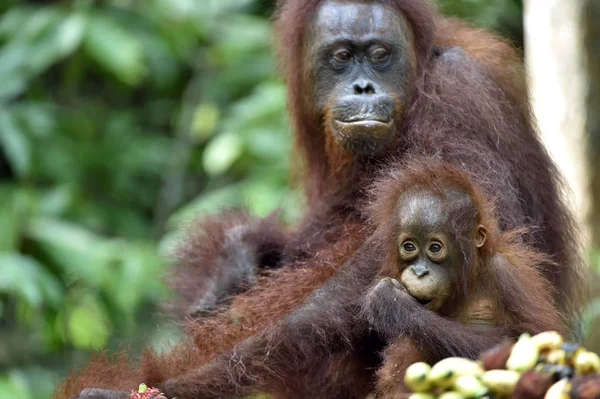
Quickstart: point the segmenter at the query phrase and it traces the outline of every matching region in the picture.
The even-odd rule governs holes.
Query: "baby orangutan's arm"
[[[416,301],[396,279],[384,278],[369,291],[364,301],[363,312],[376,331],[389,341],[393,340],[404,335],[413,340],[426,359],[436,359],[452,356],[475,358],[483,350],[499,342],[510,332],[505,328],[486,328],[466,326],[457,321],[451,320],[425,308]]]

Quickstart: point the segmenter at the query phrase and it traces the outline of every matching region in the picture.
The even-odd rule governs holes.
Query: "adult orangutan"
[[[442,159],[466,168],[475,174],[478,182],[501,209],[499,224],[503,230],[528,224],[534,233],[526,239],[556,262],[545,267],[544,274],[556,289],[556,300],[566,313],[572,314],[580,300],[577,292],[578,266],[572,221],[559,197],[560,186],[556,169],[538,139],[530,113],[520,58],[512,47],[486,32],[469,28],[456,21],[441,18],[422,0],[288,0],[279,3],[277,25],[280,41],[282,68],[289,85],[289,101],[296,133],[297,158],[304,163],[303,183],[306,189],[309,210],[300,225],[287,232],[273,220],[251,220],[240,214],[223,215],[196,223],[178,254],[179,264],[171,283],[182,296],[181,307],[187,315],[207,314],[230,296],[253,283],[260,271],[305,260],[336,242],[347,223],[361,220],[357,207],[363,189],[379,168],[385,168],[386,160],[402,159],[408,154],[436,154]]]
[[[360,209],[364,188],[380,169],[390,168],[388,161],[401,160],[410,155],[428,155],[469,170],[486,195],[497,203],[501,231],[527,225],[534,227],[527,241],[548,255],[550,261],[541,264],[543,274],[553,286],[558,307],[567,318],[577,312],[579,273],[571,221],[559,195],[557,171],[537,138],[530,115],[520,62],[513,48],[490,35],[441,18],[422,0],[343,1],[339,0],[290,0],[280,4],[277,23],[281,41],[283,68],[288,81],[298,149],[306,170],[304,177],[310,210],[297,230],[286,232],[268,222],[257,222],[234,216],[210,222],[206,228],[199,227],[181,252],[179,288],[194,313],[212,309],[222,298],[222,294],[254,279],[259,267],[286,266],[293,272],[311,274],[312,280],[292,294],[278,291],[280,301],[252,309],[259,321],[288,320],[279,324],[291,328],[298,322],[298,332],[320,333],[312,346],[300,347],[300,357],[320,352],[332,354],[327,360],[300,370],[313,377],[313,384],[300,386],[291,378],[284,378],[292,393],[315,388],[313,397],[325,396],[330,388],[332,397],[357,397],[371,382],[368,367],[378,365],[378,339],[352,340],[334,327],[339,318],[335,304],[320,303],[319,287],[327,281],[325,288],[361,294],[351,282],[371,283],[376,271],[365,271],[360,277],[350,272],[354,265],[382,261],[369,224],[365,224]],[[223,345],[208,351],[202,345],[198,353],[146,360],[142,368],[134,371],[115,366],[109,374],[103,366],[92,365],[90,372],[66,385],[59,397],[68,397],[86,387],[128,390],[139,380],[157,384],[193,368],[245,338],[258,342],[273,330],[241,324],[224,329],[208,317],[200,326],[212,323],[215,335],[198,335],[197,341],[213,342],[226,335]],[[267,340],[298,348],[306,343],[277,333]],[[273,379],[300,371],[278,363]],[[343,385],[359,369],[363,374],[360,387]],[[215,392],[199,384],[195,392]],[[326,314],[310,312],[320,306]],[[313,298],[303,307],[299,305],[308,297]],[[325,316],[329,319],[322,329],[320,323]],[[359,325],[351,334],[362,331]]]

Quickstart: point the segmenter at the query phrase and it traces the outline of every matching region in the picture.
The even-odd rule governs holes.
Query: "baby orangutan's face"
[[[438,311],[442,308],[448,298],[455,296],[459,291],[463,257],[455,238],[456,234],[452,229],[456,229],[456,224],[449,220],[451,214],[456,214],[448,206],[452,201],[447,198],[443,200],[437,195],[424,191],[405,196],[399,201],[398,211],[400,227],[397,250],[400,269],[400,281],[411,295],[421,304],[431,310]],[[474,215],[472,219],[460,225],[464,228],[463,233],[468,235],[467,239],[472,239],[473,247],[480,247],[485,239],[485,230],[477,224]],[[464,218],[472,218],[468,215]]]
[[[458,277],[459,265],[454,264],[451,260],[450,253],[452,249],[447,238],[441,234],[432,234],[422,235],[405,232],[399,237],[399,257],[405,267],[400,276],[400,281],[417,301],[429,309],[435,311],[441,308],[447,298],[452,296],[458,289]]]

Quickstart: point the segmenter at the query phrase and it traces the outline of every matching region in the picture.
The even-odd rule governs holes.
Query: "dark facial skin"
[[[453,296],[458,292],[463,259],[452,232],[452,224],[449,218],[450,213],[446,203],[452,201],[442,200],[439,196],[426,192],[422,192],[404,196],[399,202],[398,213],[400,232],[398,239],[397,255],[400,268],[400,280],[410,295],[427,308],[434,311],[438,311],[442,309],[447,299]],[[474,246],[481,247],[485,240],[485,230],[483,226],[478,226],[474,218],[465,227],[464,234],[468,234],[473,241]]]
[[[393,9],[377,3],[367,4],[351,1],[327,0],[320,8],[311,26],[307,59],[313,82],[317,109],[325,118],[326,127],[336,140],[348,150],[357,154],[373,155],[387,148],[393,141],[396,123],[401,119],[402,107],[407,101],[409,84],[415,69],[415,57],[411,31],[405,19]]]

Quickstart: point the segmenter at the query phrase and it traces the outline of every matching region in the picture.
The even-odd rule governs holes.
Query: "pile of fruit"
[[[482,398],[541,399],[600,399],[600,356],[577,345],[565,343],[561,335],[555,332],[545,332],[534,336],[523,334],[516,343],[507,341],[482,354],[479,362],[457,357],[441,360],[432,367],[425,363],[415,363],[408,368],[405,375],[405,384],[413,393],[409,399],[477,399]]]
[[[138,391],[132,391],[130,394],[130,399],[168,399],[156,388],[150,388],[146,386],[146,384],[141,383],[138,388]]]

